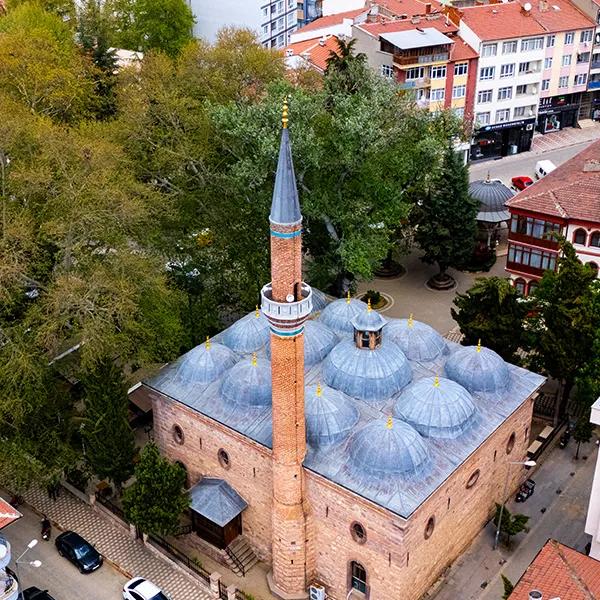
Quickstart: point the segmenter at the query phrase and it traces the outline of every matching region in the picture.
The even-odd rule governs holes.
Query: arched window
[[[528,287],[528,295],[531,295],[535,290],[538,286],[538,282],[534,280],[533,280],[529,282]]]
[[[184,441],[185,437],[182,429],[179,425],[175,424],[172,429],[173,438],[177,444],[182,445],[184,444]]]
[[[526,286],[526,282],[523,278],[518,278],[514,280],[514,287],[523,295],[525,295]]]
[[[516,439],[516,433],[512,432],[507,442],[506,449],[506,454],[510,454],[513,450],[515,445]]]
[[[598,276],[598,272],[599,268],[597,263],[593,262],[588,262],[587,264]]]
[[[600,247],[600,231],[596,231],[591,235],[589,245],[591,246]]]
[[[363,594],[367,594],[367,574],[365,569],[362,564],[355,561],[352,561],[350,565],[351,574],[351,588]]]
[[[579,228],[574,231],[573,238],[573,243],[585,245],[587,240],[587,234],[585,230],[581,228]]]
[[[351,535],[354,540],[355,541],[360,544],[364,544],[367,538],[366,531],[363,525],[358,522],[353,522],[351,526]]]

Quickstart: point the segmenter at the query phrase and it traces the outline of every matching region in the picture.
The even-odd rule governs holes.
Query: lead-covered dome
[[[307,440],[309,444],[317,448],[337,443],[346,438],[357,423],[360,415],[358,410],[351,400],[339,391],[327,386],[311,385],[305,387],[305,407]]]
[[[357,348],[353,339],[340,341],[328,355],[323,364],[323,375],[326,383],[350,396],[364,400],[384,400],[400,390],[409,383],[412,377],[412,371],[409,363],[402,351],[396,344],[383,338],[381,345],[374,349]]]
[[[479,202],[479,208],[477,220],[483,222],[496,223],[506,221],[510,218],[509,212],[505,204],[509,200],[515,195],[501,180],[488,178],[487,180],[480,180],[469,183],[469,195]]]
[[[315,313],[322,312],[330,302],[330,300],[325,293],[318,289],[313,287],[312,290],[312,299],[313,307],[312,312]]]
[[[207,341],[207,342],[194,348],[181,357],[175,375],[175,380],[186,385],[198,384],[203,385],[211,383],[220,377],[222,373],[233,366],[236,362],[237,358],[235,354],[231,349],[224,345]]]
[[[426,377],[412,384],[405,389],[394,404],[394,415],[406,422],[425,437],[453,439],[461,435],[471,427],[476,413],[476,409],[471,396],[465,388],[450,379],[433,377]]]
[[[410,360],[419,361],[431,361],[435,360],[447,351],[447,346],[445,341],[440,334],[427,324],[410,319],[394,319],[389,321],[383,331],[383,335],[396,343]]]
[[[510,375],[505,361],[495,352],[487,348],[479,346],[467,346],[459,349],[450,355],[445,365],[445,371],[447,376],[464,387],[471,392],[494,392],[506,390],[510,383]]]
[[[269,339],[269,323],[258,309],[239,320],[223,332],[223,343],[233,350],[239,353],[247,353],[256,351],[263,347]]]
[[[394,474],[410,475],[420,471],[428,461],[429,453],[426,443],[416,430],[405,422],[389,417],[375,420],[356,432],[350,439],[348,447],[352,466],[357,471],[365,472],[379,476]]]
[[[372,309],[370,305],[368,305],[366,310],[362,311],[351,320],[352,327],[357,331],[366,332],[375,332],[381,330],[388,321],[376,311]]]
[[[324,308],[320,316],[320,320],[338,334],[351,333],[353,332],[352,320],[367,309],[367,304],[359,300],[351,299],[339,299],[332,302]]]
[[[253,358],[245,359],[234,365],[224,377],[221,386],[221,395],[227,401],[236,405],[260,407],[270,406],[272,397],[271,388],[271,366],[269,360]]]

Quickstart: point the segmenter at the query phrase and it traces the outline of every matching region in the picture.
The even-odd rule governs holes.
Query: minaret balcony
[[[261,289],[261,309],[264,315],[275,329],[289,330],[301,326],[310,315],[313,307],[312,302],[312,290],[310,286],[305,283],[301,283],[301,300],[292,300],[288,302],[278,302],[272,299],[272,286],[270,282]]]

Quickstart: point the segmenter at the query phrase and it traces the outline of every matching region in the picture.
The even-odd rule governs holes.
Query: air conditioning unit
[[[309,587],[309,600],[326,600],[325,588],[320,585],[314,584]]]

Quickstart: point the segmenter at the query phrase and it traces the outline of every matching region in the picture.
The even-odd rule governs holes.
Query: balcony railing
[[[423,77],[403,82],[400,87],[403,89],[413,89],[417,88],[430,87],[431,81],[429,77]]]
[[[394,62],[401,66],[403,65],[420,64],[425,64],[439,62],[447,62],[449,59],[449,53],[437,53],[439,54],[418,55],[406,56],[398,55],[394,55]]]
[[[262,287],[261,294],[261,308],[264,315],[271,324],[276,327],[289,327],[302,324],[309,317],[312,311],[312,291],[311,287],[304,283],[301,284],[301,299],[288,302],[278,302],[272,299],[272,286],[270,283]]]

